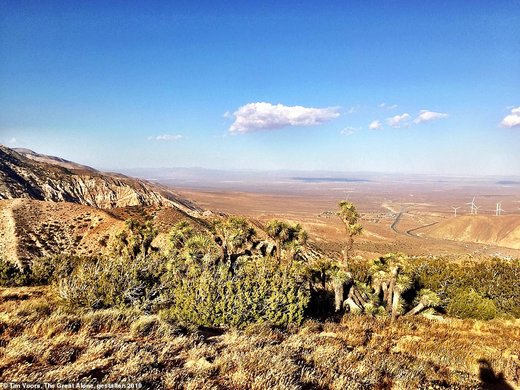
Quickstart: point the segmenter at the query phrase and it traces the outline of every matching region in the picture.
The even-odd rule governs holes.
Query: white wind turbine
[[[503,212],[505,212],[505,210],[503,210],[501,204],[503,202],[500,202],[496,204],[496,216],[498,216],[502,215]]]
[[[461,208],[460,206],[458,207],[456,207],[452,206],[452,208],[454,211],[454,216],[457,217],[457,210]]]
[[[345,200],[348,201],[350,197],[350,195],[354,192],[356,191],[353,189],[345,189]]]
[[[477,214],[478,210],[479,207],[476,206],[474,202],[475,202],[475,195],[470,203],[465,203],[468,205],[470,205],[470,214]]]

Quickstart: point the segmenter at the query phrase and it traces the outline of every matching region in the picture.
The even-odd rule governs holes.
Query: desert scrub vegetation
[[[232,268],[226,263],[220,263],[208,258],[190,263],[171,264],[166,276],[167,282],[168,308],[161,312],[163,317],[186,325],[190,324],[210,326],[230,326],[239,327],[258,322],[268,322],[278,326],[286,326],[292,323],[302,323],[310,294],[304,275],[304,268],[295,262],[291,264],[280,264],[276,259],[263,257],[237,261]]]
[[[472,289],[458,289],[454,294],[449,303],[447,309],[447,313],[451,316],[459,318],[473,318],[487,320],[493,319],[497,313],[496,307],[493,300],[484,298],[477,292]]]
[[[215,221],[207,232],[197,232],[186,222],[180,222],[173,227],[169,236],[169,246],[163,254],[151,245],[156,234],[150,224],[127,223],[127,229],[117,236],[110,256],[76,259],[74,266],[64,270],[62,266],[50,267],[47,262],[43,262],[37,273],[52,281],[52,290],[61,304],[69,308],[96,309],[115,307],[122,308],[129,307],[138,308],[147,314],[160,312],[161,317],[169,321],[189,326],[243,327],[254,322],[269,322],[280,327],[302,322],[310,297],[307,270],[298,255],[304,234],[302,228],[289,226],[292,233],[284,238],[284,259],[253,252],[256,233],[244,218],[231,217]]]
[[[492,319],[498,316],[502,317],[520,318],[520,261],[489,258],[477,261],[466,261],[459,263],[440,258],[409,257],[403,254],[391,253],[369,261],[355,257],[349,260],[345,279],[348,286],[365,293],[366,297],[350,295],[354,302],[342,300],[348,310],[363,311],[379,312],[386,311],[393,317],[405,314],[416,314],[428,308],[435,308],[439,313],[451,315],[460,318]],[[368,303],[368,310],[364,310]]]
[[[225,389],[351,389],[384,388],[408,389],[423,388],[488,388],[479,377],[484,363],[492,368],[497,378],[503,375],[511,385],[520,384],[520,324],[514,320],[487,321],[450,319],[435,321],[418,316],[400,317],[391,322],[391,318],[353,315],[344,316],[340,322],[322,322],[307,320],[298,326],[290,326],[284,330],[266,323],[220,332],[210,329],[188,330],[166,321],[159,316],[145,314],[134,308],[112,308],[81,312],[71,312],[59,304],[46,286],[0,289],[0,381],[21,381],[42,382],[69,381],[94,384],[101,382],[140,382],[146,389],[197,389],[202,388]]]
[[[28,270],[20,268],[18,265],[8,261],[6,261],[0,256],[0,286],[18,286],[27,285],[29,280],[28,275]]]
[[[518,310],[519,262],[491,259],[478,263],[448,263],[442,259],[410,258],[403,254],[389,254],[369,261],[353,255],[353,240],[361,231],[355,206],[342,201],[338,217],[346,226],[346,241],[341,258],[329,258],[310,248],[302,226],[278,220],[269,221],[263,231],[255,231],[244,217],[217,218],[203,230],[183,220],[172,227],[167,239],[168,247],[161,250],[153,245],[157,233],[151,223],[130,222],[109,246],[112,252],[107,256],[77,257],[59,256],[35,260],[29,270],[20,270],[4,262],[0,273],[7,282],[40,286],[3,289],[0,298],[0,380],[115,382],[123,380],[142,382],[146,388],[281,388],[366,388],[477,387],[482,366],[491,367],[517,384],[520,379]],[[431,316],[436,311],[449,317]]]
[[[493,258],[487,259],[482,259],[477,262],[466,261],[461,263],[450,262],[442,258],[417,258],[409,260],[412,268],[412,272],[419,286],[435,291],[441,299],[440,308],[446,311],[453,300],[464,299],[464,294],[460,292],[461,288],[468,293],[472,292],[473,297],[477,293],[483,299],[491,300],[496,309],[497,315],[508,316],[520,318],[520,268],[520,260],[506,260]]]

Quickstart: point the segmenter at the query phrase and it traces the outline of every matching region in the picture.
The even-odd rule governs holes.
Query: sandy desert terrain
[[[246,174],[233,176],[230,180],[217,175],[215,179],[196,182],[185,178],[181,180],[170,180],[163,177],[158,181],[174,187],[182,196],[194,201],[201,207],[230,214],[241,214],[264,222],[272,218],[281,218],[301,222],[310,233],[312,240],[324,249],[336,251],[343,238],[342,225],[335,215],[337,202],[348,197],[356,205],[362,216],[364,234],[357,244],[359,254],[374,255],[389,252],[401,251],[413,255],[440,255],[455,254],[511,256],[515,257],[520,254],[520,182],[467,178],[450,178],[415,176],[397,178],[387,175],[346,178],[316,177],[277,177]],[[471,215],[469,204],[474,196],[479,215]],[[495,216],[498,202],[505,211],[502,216]],[[458,207],[456,217],[453,207]]]

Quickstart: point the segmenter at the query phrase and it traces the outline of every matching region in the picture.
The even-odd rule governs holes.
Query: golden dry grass
[[[479,360],[487,360],[497,376],[502,373],[511,388],[520,384],[520,322],[499,320],[485,322],[469,320],[432,320],[424,318],[402,318],[393,323],[365,316],[347,316],[339,323],[322,323],[308,320],[302,327],[292,327],[284,331],[275,330],[265,325],[257,325],[242,331],[230,330],[222,334],[208,330],[187,332],[152,315],[144,315],[132,310],[103,310],[92,312],[68,312],[56,306],[44,287],[30,288],[12,288],[0,290],[0,381],[48,381],[119,382],[124,381],[144,383],[145,388],[200,389],[341,389],[389,388],[402,389],[429,388],[480,388]]]

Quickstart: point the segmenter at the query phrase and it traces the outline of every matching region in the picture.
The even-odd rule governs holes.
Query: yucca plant
[[[428,289],[421,289],[418,294],[415,300],[415,305],[410,311],[405,314],[408,315],[414,315],[419,313],[423,311],[424,309],[438,306],[441,302],[439,296],[434,292]]]

